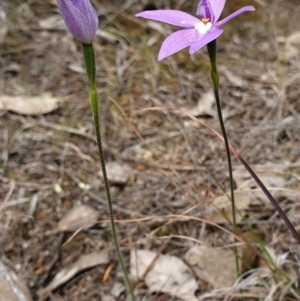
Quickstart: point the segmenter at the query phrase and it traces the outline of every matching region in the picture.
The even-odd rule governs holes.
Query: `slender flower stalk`
[[[236,236],[237,234],[236,217],[236,213],[234,191],[234,184],[231,157],[229,142],[223,118],[220,98],[219,97],[219,74],[217,69],[216,56],[216,40],[215,40],[207,44],[207,47],[211,65],[211,71],[210,69],[211,78],[213,85],[217,109],[220,125],[224,139],[224,141],[226,152],[228,168],[229,172],[230,190],[230,196],[232,215],[233,232]],[[236,246],[234,246],[233,251],[234,251],[237,277],[238,279],[240,276],[240,270],[238,256],[238,250]],[[234,239],[236,243],[237,242],[235,237]]]
[[[86,69],[89,80],[90,86],[90,101],[94,119],[95,130],[96,134],[98,149],[102,171],[105,189],[107,197],[109,213],[110,222],[112,234],[113,241],[115,248],[117,256],[119,262],[124,276],[128,291],[130,295],[132,301],[136,300],[135,299],[133,287],[129,278],[127,270],[119,247],[115,225],[113,208],[112,203],[109,185],[107,175],[104,156],[102,144],[100,127],[99,118],[99,107],[98,94],[96,90],[95,71],[95,65],[94,50],[92,45],[83,45],[83,51]]]
[[[58,7],[63,18],[68,28],[73,35],[77,39],[82,43],[84,60],[90,87],[90,100],[94,121],[98,149],[105,188],[107,198],[112,237],[119,264],[120,264],[125,280],[125,281],[131,300],[134,301],[135,299],[133,287],[130,281],[122,256],[119,246],[116,231],[113,208],[109,185],[107,175],[101,137],[99,117],[99,105],[98,94],[96,88],[96,71],[94,51],[92,43],[98,26],[98,17],[96,12],[91,4],[90,0],[57,0]]]
[[[223,119],[219,94],[219,75],[217,70],[216,57],[216,40],[223,32],[221,26],[240,14],[246,11],[253,11],[256,9],[252,6],[246,6],[238,10],[221,21],[218,20],[223,10],[226,0],[201,0],[197,8],[196,14],[200,19],[181,11],[175,10],[166,10],[146,11],[136,14],[136,17],[140,17],[163,22],[184,28],[173,33],[166,38],[161,47],[158,57],[159,61],[189,46],[189,53],[193,54],[207,44],[211,67],[210,73],[213,85],[220,125],[224,138],[229,172],[230,184],[232,213],[233,219],[233,232],[237,235],[236,222],[236,216],[234,194],[234,183],[233,179],[231,157],[228,139]],[[235,258],[237,277],[240,277],[238,254],[237,247],[234,247]]]

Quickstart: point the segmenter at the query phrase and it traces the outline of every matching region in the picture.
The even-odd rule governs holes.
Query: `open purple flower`
[[[98,18],[97,14],[90,1],[91,0],[57,0],[58,7],[63,18],[69,30],[73,35],[77,39],[83,44],[87,45],[91,44],[97,30],[98,26]]]
[[[224,31],[220,27],[233,18],[246,11],[253,11],[256,9],[252,6],[246,6],[238,10],[221,21],[218,20],[223,10],[226,0],[201,0],[197,9],[196,15],[200,16],[200,19],[181,11],[175,10],[164,10],[146,11],[136,14],[136,17],[140,17],[163,22],[173,25],[186,28],[173,33],[166,38],[161,47],[158,57],[159,61],[187,47],[190,47],[189,51],[192,55],[198,50],[221,35]]]

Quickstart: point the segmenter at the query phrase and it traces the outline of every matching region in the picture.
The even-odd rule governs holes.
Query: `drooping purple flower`
[[[83,44],[87,45],[91,44],[97,30],[98,26],[98,18],[97,14],[90,1],[91,0],[57,0],[58,7],[63,18],[69,30],[73,35],[77,39]]]
[[[223,29],[219,28],[233,18],[246,11],[253,11],[256,9],[252,6],[246,6],[233,13],[221,21],[218,20],[223,10],[226,0],[201,0],[198,6],[196,14],[201,18],[199,19],[182,11],[174,10],[164,10],[146,11],[136,14],[136,17],[140,17],[153,20],[158,21],[185,28],[186,29],[179,30],[173,33],[166,38],[161,47],[158,57],[159,61],[187,47],[190,47],[189,52],[193,54],[205,45],[219,37],[223,33]]]

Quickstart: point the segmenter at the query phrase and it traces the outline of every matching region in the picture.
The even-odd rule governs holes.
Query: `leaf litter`
[[[254,180],[246,170],[238,169],[233,172],[234,179],[236,186],[236,207],[240,214],[237,214],[236,218],[238,223],[242,222],[244,217],[252,210],[258,211],[263,208],[267,208],[268,202],[263,192],[258,187]],[[282,198],[288,198],[295,201],[298,197],[297,193],[284,189],[289,185],[284,173],[285,166],[281,166],[281,172],[274,173],[274,167],[270,164],[267,163],[263,166],[261,166],[256,170],[257,174],[264,184],[272,193],[275,198],[279,200]],[[232,221],[231,207],[231,203],[227,195],[217,197],[211,201],[205,209],[206,217],[210,220],[217,223],[228,223],[228,221]],[[263,218],[263,211],[261,216]]]
[[[22,279],[18,279],[14,272],[8,269],[0,259],[0,300],[5,301],[32,301],[32,299],[29,291],[26,285],[23,281]]]
[[[196,293],[198,289],[198,284],[189,267],[185,264],[183,260],[177,257],[170,255],[159,255],[157,258],[157,253],[149,250],[139,250],[133,249],[130,254],[130,273],[134,280],[136,281],[140,279],[144,280],[148,288],[150,293],[164,292],[182,299],[182,300],[197,301]]]
[[[100,265],[107,265],[110,261],[110,256],[109,256],[111,249],[104,249],[99,251],[88,254],[82,255],[80,257],[77,261],[65,267],[58,272],[48,286],[43,289],[39,293],[41,296],[50,292],[54,290],[61,285],[73,278],[77,274],[87,269]]]
[[[65,215],[63,217],[59,222],[56,228],[52,230],[47,232],[48,235],[51,234],[68,231],[75,232],[81,230],[87,230],[93,226],[94,226],[98,219],[100,215],[99,211],[95,210],[93,207],[86,205],[79,205],[81,206],[76,206],[73,208]]]
[[[218,124],[212,98],[204,100],[202,109],[200,99],[211,90],[208,59],[204,50],[191,58],[185,51],[158,65],[156,59],[158,47],[171,27],[135,21],[132,16],[144,6],[130,1],[120,5],[114,1],[93,1],[102,19],[95,41],[101,113],[101,124],[107,161],[117,162],[132,169],[119,181],[111,178],[118,233],[125,261],[129,267],[129,250],[139,248],[140,241],[157,256],[160,248],[168,238],[166,254],[181,259],[188,251],[205,242],[213,253],[216,249],[228,252],[233,242],[231,236],[211,225],[191,219],[191,215],[208,220],[208,213],[218,207],[230,218],[226,197],[219,203],[211,203],[224,195],[209,174],[204,164],[211,170],[216,179],[227,187],[227,174],[223,145],[207,130],[173,111],[178,108],[195,108],[195,116],[200,118],[208,113],[207,123],[218,130]],[[54,0],[41,2],[37,5],[16,2],[17,24],[13,25],[7,13],[8,29],[1,44],[0,79],[1,95],[21,97],[27,101],[26,87],[36,95],[42,95],[48,91],[59,101],[64,94],[71,98],[42,117],[45,111],[41,96],[34,96],[38,111],[32,105],[23,113],[5,109],[1,112],[0,127],[0,196],[15,204],[1,212],[1,250],[25,281],[34,299],[38,300],[37,291],[47,287],[61,270],[71,266],[83,254],[89,254],[111,246],[105,195],[101,179],[90,108],[87,98],[87,85],[81,73],[83,62],[79,46],[60,24]],[[294,0],[266,2],[264,9],[255,1],[258,19],[236,19],[218,42],[218,63],[220,67],[222,100],[230,141],[255,168],[261,165],[265,173],[264,180],[279,200],[295,225],[299,225],[299,154],[298,150],[299,72],[298,54],[285,63],[280,63],[281,43],[277,49],[276,36],[290,37],[299,31],[299,8]],[[267,261],[258,249],[258,256],[265,259],[261,268],[253,264],[240,281],[231,287],[214,289],[208,278],[200,279],[190,266],[190,273],[200,288],[199,300],[224,300],[241,299],[240,290],[258,300],[299,300],[298,292],[293,285],[294,275],[291,266],[299,268],[290,254],[281,268],[293,279],[287,283],[285,278],[266,267]],[[271,206],[264,200],[247,175],[235,173],[238,205],[253,227],[264,233],[263,242],[273,248],[279,257],[295,243]],[[103,270],[87,268],[86,274],[74,267],[77,277],[67,270],[48,299],[83,301],[103,298],[108,295],[113,299],[121,298],[122,287],[112,292],[115,283],[122,282],[119,276],[119,268],[112,266],[105,283],[99,284],[99,278],[103,280]],[[81,202],[102,213],[103,224],[85,223],[78,212],[76,221],[63,224],[64,214]],[[75,233],[86,228],[64,247],[64,242],[52,251],[56,235],[45,235],[50,229]],[[139,298],[154,300],[173,297],[160,295],[146,296],[142,278],[135,288]],[[31,206],[22,200],[31,199],[40,192],[47,196],[38,200],[32,216],[26,216]],[[193,2],[176,3],[189,13],[195,9]],[[230,230],[229,222],[221,216],[211,218]],[[128,63],[122,71],[122,78],[118,78],[116,63]],[[225,8],[233,12],[238,1],[227,1]],[[155,4],[160,8],[175,5],[159,0]],[[239,224],[240,236],[248,229],[241,220]],[[250,250],[241,256],[255,257],[257,253]],[[17,182],[13,191],[9,192],[12,177]],[[170,294],[178,294],[178,289],[170,284]],[[165,218],[169,214],[181,214],[182,218]],[[60,183],[59,195],[53,188],[54,183]],[[66,143],[76,145],[80,151],[66,147]],[[7,1],[1,1],[0,6],[7,12]],[[12,27],[16,26],[19,38],[14,38]],[[298,49],[296,39],[288,43]],[[272,161],[275,167],[262,166]],[[241,169],[234,160],[234,170]],[[21,48],[24,60],[17,55]],[[220,257],[226,258],[226,252],[220,252]],[[59,236],[66,237],[74,233],[65,233]],[[48,265],[50,270],[40,276]],[[248,242],[256,249],[256,242]],[[91,159],[79,154],[88,154]]]
[[[50,96],[46,94],[39,96],[34,97],[22,96],[16,96],[0,95],[0,110],[8,110],[19,114],[37,116],[35,115],[40,115],[49,113],[57,109],[63,103],[63,99]]]

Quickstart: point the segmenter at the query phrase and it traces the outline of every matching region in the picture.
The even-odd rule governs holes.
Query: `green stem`
[[[232,213],[233,221],[233,233],[237,235],[236,216],[235,208],[234,189],[234,184],[232,167],[231,156],[227,134],[223,118],[220,98],[219,97],[219,74],[217,69],[216,58],[216,39],[207,45],[208,52],[210,60],[211,66],[210,73],[213,85],[214,92],[217,108],[220,125],[224,139],[226,151],[228,165],[230,182],[231,202]],[[235,261],[236,267],[237,277],[240,277],[240,272],[237,247],[235,246],[233,250],[235,255]],[[235,241],[236,243],[236,238]]]
[[[83,45],[83,51],[86,69],[90,85],[90,101],[93,114],[96,135],[99,154],[103,177],[106,194],[108,203],[109,215],[111,228],[113,241],[119,263],[121,267],[123,273],[127,288],[132,300],[133,301],[135,300],[134,291],[132,284],[129,278],[127,270],[125,266],[119,246],[116,231],[114,219],[114,215],[111,197],[109,185],[107,175],[102,144],[99,117],[98,94],[96,90],[95,69],[95,63],[94,50],[92,45]]]

